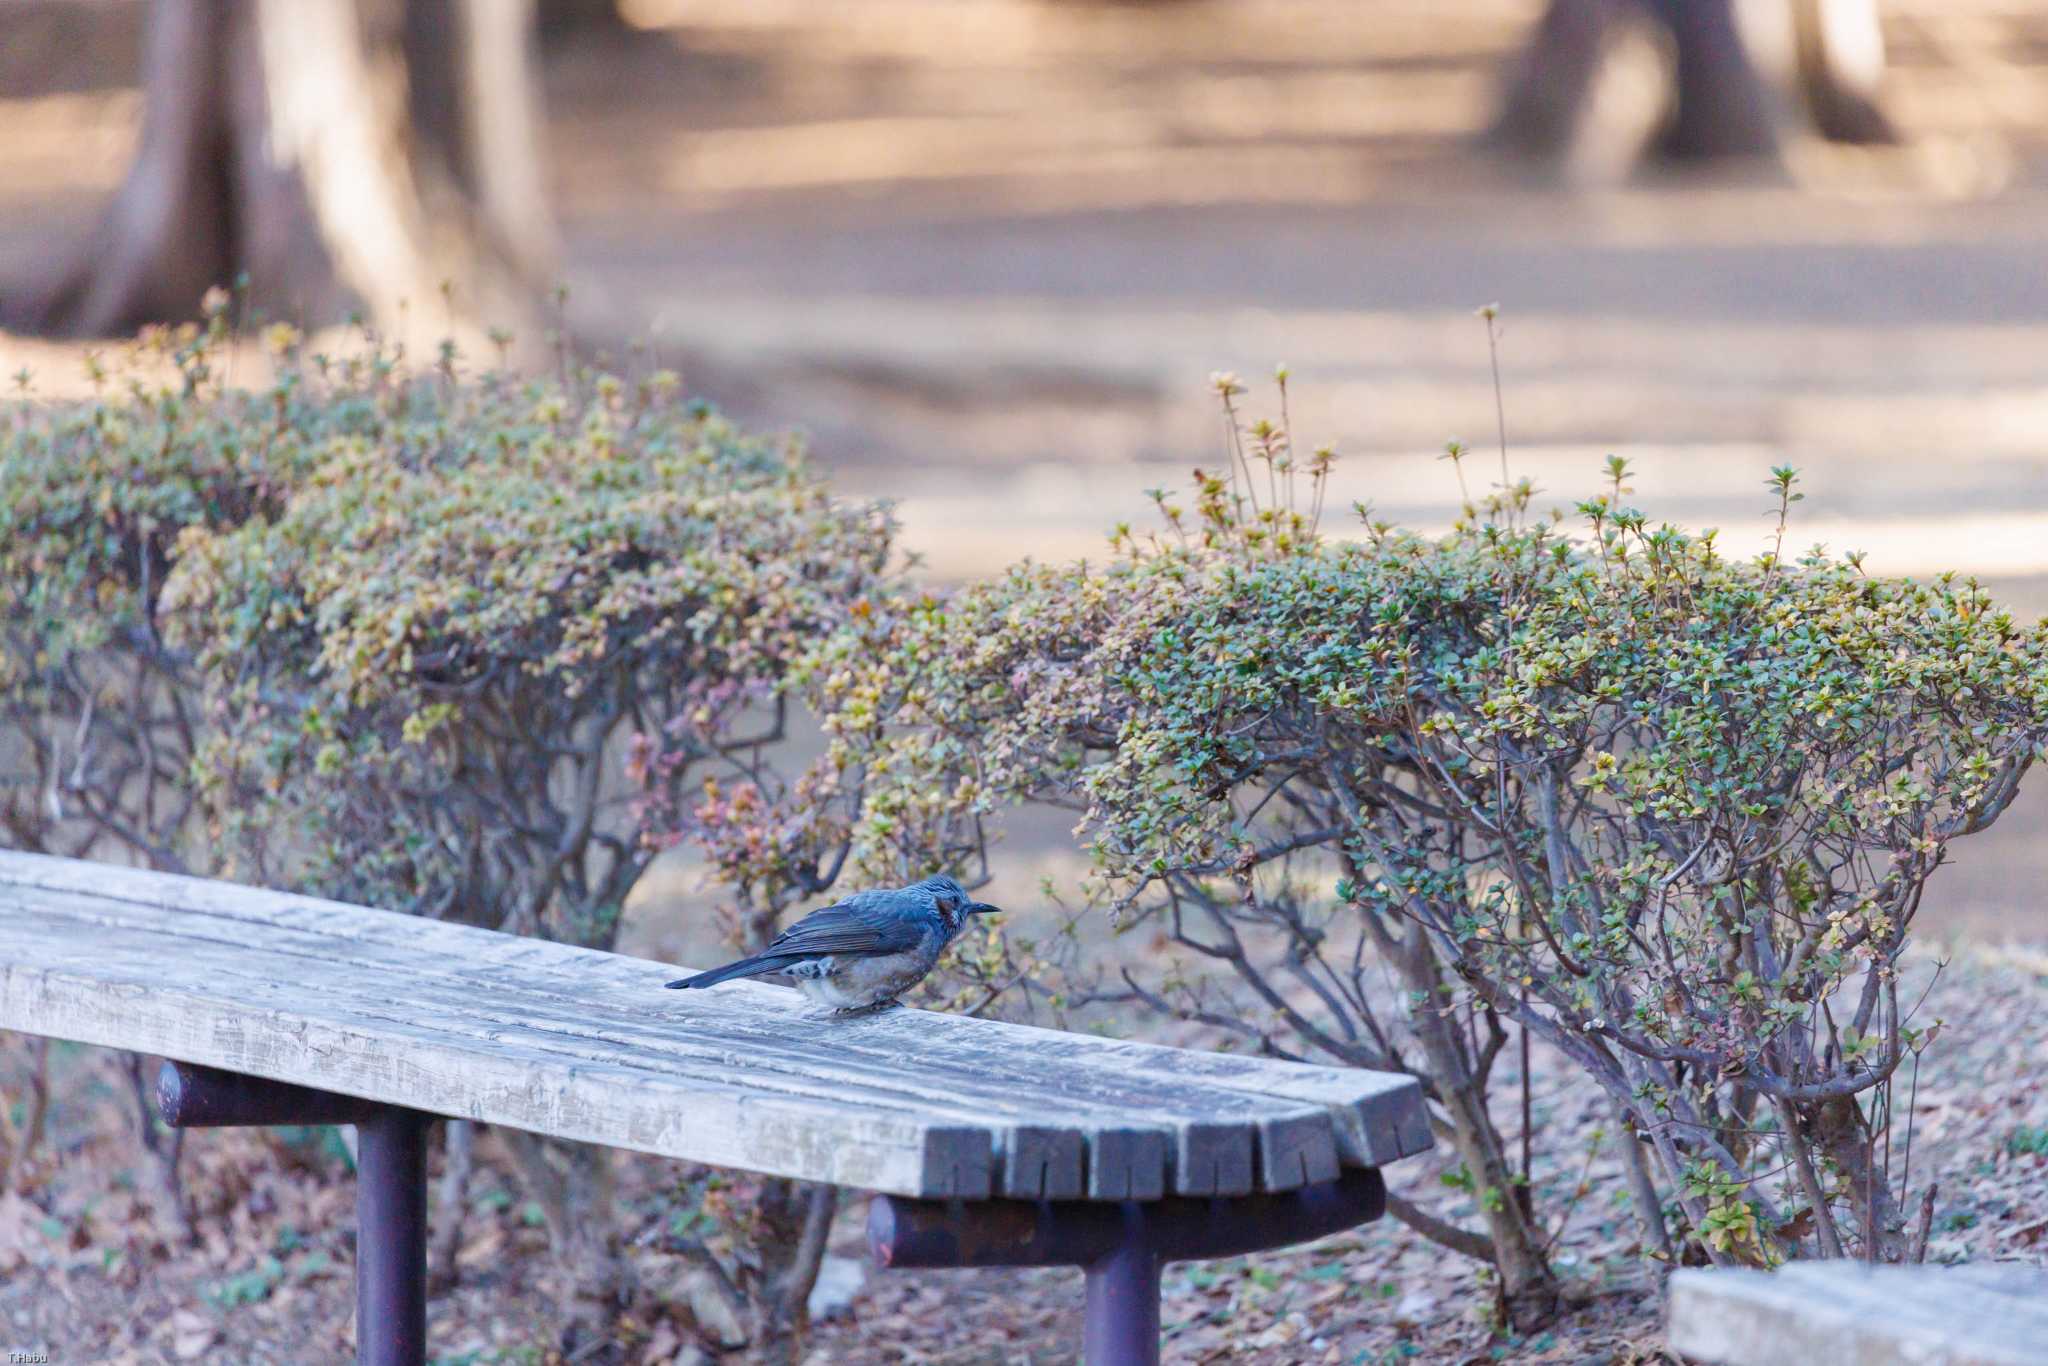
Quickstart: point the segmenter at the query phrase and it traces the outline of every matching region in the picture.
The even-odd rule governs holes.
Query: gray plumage
[[[763,952],[710,971],[666,984],[671,989],[703,988],[734,979],[780,973],[790,978],[808,998],[847,1013],[883,1008],[931,972],[947,945],[962,931],[970,915],[999,912],[999,907],[971,900],[955,880],[941,874],[898,889],[861,891],[809,914],[782,932]]]

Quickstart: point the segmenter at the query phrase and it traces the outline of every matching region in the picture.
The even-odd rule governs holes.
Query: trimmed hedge
[[[1801,1251],[1896,1258],[1908,1254],[1903,1175],[1881,1165],[1891,1079],[1932,1037],[1898,998],[1896,967],[1947,843],[1995,821],[2048,741],[2048,623],[2022,627],[1970,582],[1872,579],[1852,557],[1781,554],[1795,476],[1775,470],[1776,545],[1745,557],[1621,507],[1622,465],[1609,495],[1581,504],[1579,530],[1533,515],[1526,484],[1471,507],[1449,536],[1425,537],[1370,522],[1363,542],[1331,543],[1285,495],[1285,437],[1268,425],[1247,431],[1233,477],[1200,476],[1191,517],[1160,495],[1167,523],[1157,537],[1118,532],[1118,556],[1100,564],[1027,565],[916,612],[887,652],[841,672],[832,690],[845,743],[884,752],[897,783],[878,808],[1055,800],[1078,806],[1095,861],[1094,898],[1123,925],[1148,925],[1180,950],[1168,964],[1105,990],[1237,1035],[1264,1051],[1416,1071],[1439,1103],[1517,1323],[1539,1318],[1549,1290],[1540,1225],[1485,1094],[1510,1024],[1556,1045],[1604,1090],[1640,1142],[1646,1248],[1674,1248],[1652,1179],[1703,1256],[1766,1265]],[[1239,984],[1232,991],[1189,965],[1209,964]]]
[[[356,405],[330,403],[290,374],[262,393],[221,390],[214,372],[225,329],[217,317],[209,326],[145,332],[129,360],[165,378],[116,382],[97,356],[88,360],[102,397],[84,402],[15,405],[0,426],[0,828],[14,847],[78,855],[120,853],[179,870],[193,857],[191,761],[200,736],[184,660],[163,641],[163,594],[176,541],[187,528],[226,528],[278,512],[329,433],[355,429],[365,417]]]
[[[424,371],[367,337],[346,356],[312,355],[288,328],[271,331],[277,378],[253,393],[220,383],[226,329],[218,312],[207,327],[150,334],[143,360],[170,358],[169,383],[113,386],[94,403],[18,406],[0,431],[0,764],[7,768],[0,838],[17,847],[122,858],[609,948],[625,898],[661,848],[644,830],[648,808],[671,809],[711,772],[760,772],[783,731],[785,679],[801,654],[896,592],[887,509],[833,499],[793,443],[749,437],[660,372],[635,380],[575,367],[541,380],[460,372],[452,350]],[[632,1267],[617,1243],[608,1152],[544,1146],[516,1133],[506,1137],[547,1220],[579,1317],[605,1319],[632,1296]],[[828,1197],[768,1182],[752,1215],[766,1241],[740,1259],[760,1269],[758,1328],[785,1332],[817,1269],[792,1265],[776,1230]]]
[[[881,509],[833,501],[792,446],[751,439],[702,406],[685,403],[667,374],[631,385],[607,375],[580,375],[566,385],[490,380],[402,410],[377,431],[336,437],[281,514],[226,531],[194,529],[180,542],[172,635],[193,653],[215,734],[203,764],[220,833],[260,869],[285,848],[323,892],[607,946],[623,899],[651,857],[621,799],[619,741],[632,732],[682,737],[686,758],[702,762],[735,745],[750,724],[777,730],[773,692],[794,657],[883,584],[892,528]],[[673,790],[690,779],[690,764],[670,763],[661,780]]]

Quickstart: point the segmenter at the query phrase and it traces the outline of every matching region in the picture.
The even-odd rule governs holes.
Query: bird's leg
[[[901,1006],[899,1001],[892,997],[862,1006],[842,1008],[834,1012],[837,1017],[850,1018],[880,1013],[885,1010]]]

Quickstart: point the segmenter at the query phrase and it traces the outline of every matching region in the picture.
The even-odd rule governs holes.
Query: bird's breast
[[[936,956],[919,949],[899,954],[867,956],[843,956],[819,961],[812,971],[800,975],[792,973],[800,990],[810,1000],[839,1009],[855,1009],[893,998],[913,986],[928,973]]]

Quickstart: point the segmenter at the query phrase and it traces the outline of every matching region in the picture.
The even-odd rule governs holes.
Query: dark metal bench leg
[[[1155,1366],[1160,1358],[1160,1270],[1166,1262],[1231,1256],[1308,1241],[1378,1218],[1385,1210],[1385,1189],[1377,1169],[1353,1169],[1333,1180],[1292,1191],[1217,1198],[1172,1197],[1144,1203],[994,1199],[974,1202],[876,1197],[870,1208],[868,1235],[872,1255],[884,1267],[1081,1266],[1086,1272],[1087,1295],[1083,1334],[1087,1366]]]
[[[1160,1358],[1160,1329],[1161,1259],[1148,1230],[1142,1205],[1122,1206],[1126,1235],[1114,1248],[1086,1267],[1086,1302],[1084,1322],[1084,1355],[1088,1366],[1156,1366]]]
[[[364,1366],[417,1366],[425,1360],[426,1284],[426,1117],[410,1111],[391,1109],[358,1123],[357,1218],[357,1317],[358,1361]]]
[[[211,1068],[167,1060],[158,1077],[158,1107],[166,1123],[174,1127],[352,1124],[357,1128],[357,1358],[361,1366],[425,1366],[426,1133],[432,1118],[414,1111]]]

